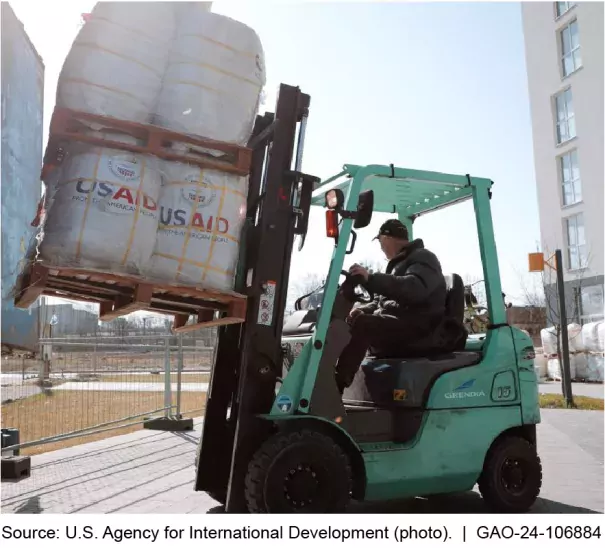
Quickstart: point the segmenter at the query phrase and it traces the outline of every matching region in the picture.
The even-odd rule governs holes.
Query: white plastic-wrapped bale
[[[603,339],[605,325],[603,321],[599,322],[593,322],[585,324],[582,328],[582,338],[585,351],[590,352],[604,352]]]
[[[160,223],[152,260],[147,273],[149,277],[165,282],[172,282],[218,290],[232,290],[239,251],[239,240],[246,210],[247,178],[199,168],[191,165],[172,162],[163,162],[164,180],[159,202],[160,210]]]
[[[557,380],[561,380],[561,364],[557,358],[550,358],[547,363],[547,377],[551,379]],[[572,360],[570,360],[570,374],[572,379],[576,379],[575,362]]]
[[[544,354],[536,352],[536,356],[534,362],[534,368],[537,375],[539,379],[547,377],[547,360]]]
[[[177,26],[184,20],[190,17],[192,13],[206,12],[210,12],[212,7],[213,2],[200,2],[181,1],[172,3],[175,11],[176,21]]]
[[[582,352],[584,349],[584,345],[582,339],[582,326],[576,323],[572,323],[567,326],[568,336],[569,352],[572,353]]]
[[[540,367],[539,364],[535,363],[534,364],[534,372],[538,380],[539,380],[545,377],[544,376]]]
[[[541,330],[540,335],[544,354],[548,356],[555,355],[557,352],[557,340],[556,331],[554,327],[549,327]]]
[[[568,345],[570,353],[582,352],[584,349],[582,334],[582,326],[572,323],[567,326],[568,332]],[[557,355],[557,336],[555,327],[550,327],[541,330],[540,335],[544,353],[547,355]]]
[[[263,49],[259,37],[253,30],[242,23],[221,15],[210,13],[194,4],[188,9],[184,9],[179,21],[157,108],[156,124],[176,131],[241,145],[245,145],[250,137],[260,101],[261,92],[266,80]]]
[[[110,149],[85,145],[73,145],[59,170],[53,177],[48,187],[49,197],[43,236],[39,251],[42,259],[48,264],[77,267],[123,273],[140,274],[142,267],[151,260],[159,219],[158,203],[161,186],[161,176],[158,159],[152,156],[141,155]],[[137,143],[134,138],[109,134],[106,138]]]
[[[592,354],[587,354],[587,367],[586,376],[585,380],[592,382],[604,382],[604,372],[605,358],[603,353],[594,353]]]
[[[575,375],[572,375],[572,379],[577,380],[588,380],[587,378],[589,374],[588,368],[588,364],[587,355],[584,353],[578,353],[570,355],[570,362],[571,368],[575,373]]]
[[[605,360],[604,353],[604,347],[605,323],[602,321],[585,324],[582,329],[582,337],[586,355],[587,363],[585,380],[592,382],[603,382],[604,378],[604,364]]]
[[[89,19],[80,30],[64,63],[58,82],[56,106],[147,124],[152,121],[159,97],[162,81],[167,65],[170,46],[176,26],[174,8],[171,2],[99,2],[95,6]],[[103,128],[90,125],[95,129]]]

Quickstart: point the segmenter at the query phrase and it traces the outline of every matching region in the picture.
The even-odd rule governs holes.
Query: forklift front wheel
[[[248,508],[251,513],[339,513],[345,510],[350,500],[352,484],[349,459],[341,447],[330,437],[315,431],[304,429],[299,431],[278,433],[267,440],[254,456],[249,465],[245,483],[245,494]]]
[[[493,510],[497,512],[516,513],[526,512],[533,506],[540,492],[542,481],[542,468],[540,459],[534,446],[523,438],[516,436],[505,436],[495,442],[489,450],[479,482],[479,489],[486,504]]]

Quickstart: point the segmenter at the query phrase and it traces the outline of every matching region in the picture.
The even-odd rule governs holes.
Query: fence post
[[[171,338],[169,335],[165,340],[165,406],[166,410],[163,418],[149,420],[145,422],[144,427],[150,429],[168,431],[181,431],[193,429],[193,419],[189,418],[184,419],[180,417],[181,395],[181,389],[180,375],[182,367],[182,359],[180,356],[182,349],[181,335],[178,336],[178,348],[177,373],[178,377],[177,384],[177,395],[176,414],[172,414],[172,397],[170,373],[171,373],[170,352],[170,346]]]
[[[165,383],[164,404],[165,410],[164,415],[166,418],[170,417],[172,409],[171,384],[171,378],[170,349],[170,337],[165,337]]]
[[[42,343],[40,343],[40,348],[39,381],[40,386],[43,386],[44,382],[44,376],[46,368],[46,363],[45,345]]]
[[[182,380],[183,356],[182,333],[178,333],[178,350],[177,373],[177,382],[176,405],[176,418],[181,420],[181,398]]]
[[[98,350],[97,341],[98,343],[96,336],[95,337],[93,349],[92,365],[93,367],[93,375],[96,376],[97,372],[97,354]]]

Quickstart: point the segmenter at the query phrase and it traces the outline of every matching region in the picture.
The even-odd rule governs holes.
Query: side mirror
[[[373,190],[368,190],[360,193],[358,201],[357,212],[354,223],[354,228],[358,229],[366,227],[371,223],[374,205],[374,195]]]

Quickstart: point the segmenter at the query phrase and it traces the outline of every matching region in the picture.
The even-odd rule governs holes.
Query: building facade
[[[533,138],[535,169],[540,220],[542,252],[552,254],[557,248],[563,252],[568,318],[584,323],[603,318],[604,298],[604,111],[604,4],[600,2],[523,2],[522,11]],[[545,283],[547,301],[552,300],[555,280],[547,272]]]

